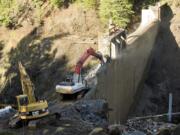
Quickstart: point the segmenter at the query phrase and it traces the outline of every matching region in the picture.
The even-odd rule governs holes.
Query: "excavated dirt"
[[[179,50],[180,44],[180,9],[178,8],[172,7],[172,8],[166,5],[163,8],[161,15],[162,18],[157,38],[155,44],[155,46],[153,54],[152,62],[149,73],[148,74],[147,80],[145,82],[143,90],[137,105],[132,115],[135,116],[153,115],[157,114],[166,113],[168,112],[168,97],[169,93],[173,93],[173,112],[179,112],[180,110],[180,97],[179,99],[180,94],[179,89],[180,91],[180,48]]]

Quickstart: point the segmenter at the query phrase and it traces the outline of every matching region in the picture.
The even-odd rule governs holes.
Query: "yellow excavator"
[[[25,122],[26,123],[31,122],[43,117],[47,116],[49,113],[48,108],[48,104],[46,100],[43,100],[37,101],[34,93],[34,86],[30,79],[30,78],[25,69],[21,63],[20,61],[19,64],[19,69],[21,82],[23,94],[21,95],[16,96],[17,100],[18,109],[18,113],[17,113],[11,118],[9,122],[9,126],[13,128],[14,127],[16,127]]]

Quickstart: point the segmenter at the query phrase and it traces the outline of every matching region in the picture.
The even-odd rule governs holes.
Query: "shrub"
[[[132,6],[133,6],[132,2],[130,2],[127,0],[101,0],[99,10],[99,14],[101,19],[103,23],[107,24],[109,19],[112,18],[113,22],[117,25],[121,27],[126,27],[127,25],[130,21],[130,17],[133,13]]]
[[[98,9],[99,1],[100,0],[78,0],[78,2],[82,4],[82,6],[88,9]]]
[[[54,7],[58,7],[59,8],[63,6],[64,0],[50,0],[51,3]]]
[[[16,0],[0,0],[0,25],[4,25],[7,26],[11,24],[12,22],[13,17],[11,15],[14,11],[15,10],[17,9],[17,5]]]

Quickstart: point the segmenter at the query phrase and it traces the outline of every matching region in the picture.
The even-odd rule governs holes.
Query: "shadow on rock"
[[[31,79],[34,84],[36,89],[35,93],[38,98],[38,96],[41,98],[48,95],[49,97],[54,91],[54,87],[58,80],[60,80],[63,75],[65,71],[66,64],[68,60],[66,56],[65,55],[60,58],[56,59],[55,58],[57,51],[56,49],[52,49],[53,44],[53,40],[54,41],[62,37],[67,35],[69,33],[65,33],[48,37],[44,38],[41,37],[41,27],[36,27],[18,43],[17,47],[11,50],[9,54],[10,67],[7,72],[6,76],[8,79],[8,83],[4,90],[2,94],[8,101],[6,102],[10,102],[15,101],[15,96],[21,93],[22,93],[19,75],[18,67],[18,63],[20,60],[25,67]]]

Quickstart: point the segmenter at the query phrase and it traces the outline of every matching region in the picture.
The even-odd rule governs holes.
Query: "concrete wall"
[[[137,31],[132,34],[128,36],[126,49],[122,50],[118,58],[114,59],[106,65],[106,69],[101,72],[97,75],[98,81],[96,90],[92,94],[95,99],[102,98],[108,100],[109,106],[112,110],[109,115],[110,117],[110,122],[115,123],[119,122],[123,122],[127,117],[131,107],[133,104],[136,97],[138,91],[144,79],[146,72],[148,63],[150,62],[151,54],[155,40],[158,29],[159,19],[159,10],[155,10],[151,9],[142,11],[142,22],[140,26]]]

